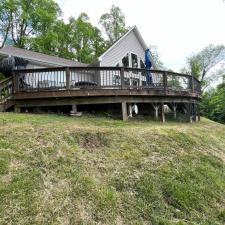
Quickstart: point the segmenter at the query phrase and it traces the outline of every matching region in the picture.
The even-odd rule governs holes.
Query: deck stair
[[[1,81],[0,82],[0,112],[4,112],[8,109],[13,106],[14,103],[13,98],[13,81],[12,77],[10,77]]]

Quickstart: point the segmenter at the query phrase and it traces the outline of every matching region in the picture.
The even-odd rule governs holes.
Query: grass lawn
[[[167,225],[171,224],[184,225],[200,224],[205,225],[214,225],[225,224],[225,126],[205,119],[198,123],[181,123],[170,122],[163,124],[154,121],[133,119],[126,122],[102,117],[86,116],[79,118],[73,118],[55,115],[43,115],[0,113],[0,224],[15,224],[20,225],[29,224],[126,224]]]

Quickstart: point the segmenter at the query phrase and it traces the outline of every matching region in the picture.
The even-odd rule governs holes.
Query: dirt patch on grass
[[[80,147],[86,149],[90,151],[95,151],[104,147],[109,147],[110,145],[110,134],[103,131],[96,131],[96,132],[85,130],[78,130],[77,132],[70,134],[70,143],[71,141],[71,140]]]

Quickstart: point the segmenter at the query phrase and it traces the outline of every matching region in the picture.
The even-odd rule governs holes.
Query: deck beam
[[[118,104],[124,101],[128,103],[147,103],[158,104],[162,102],[165,103],[169,103],[173,102],[180,103],[188,103],[191,101],[187,98],[181,98],[177,97],[173,98],[169,97],[143,97],[126,96],[128,97],[122,96],[118,96],[114,97],[86,97],[80,98],[82,97],[68,98],[55,98],[33,99],[23,99],[17,100],[15,101],[19,108],[20,107],[27,107],[48,106],[57,106],[70,105],[77,104],[75,105],[96,104],[113,104],[118,103]]]

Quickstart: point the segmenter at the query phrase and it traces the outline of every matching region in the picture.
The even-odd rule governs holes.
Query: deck
[[[0,83],[0,95],[2,108],[7,103],[12,102],[16,109],[23,107],[54,106],[61,105],[97,104],[122,103],[122,105],[132,103],[155,103],[159,104],[170,103],[196,103],[200,100],[201,88],[200,83],[195,77],[186,74],[176,73],[170,71],[152,70],[117,67],[75,67],[65,68],[62,67],[58,68],[33,69],[19,70],[15,70],[13,76],[5,80]],[[149,75],[151,78],[151,82],[149,82]]]

